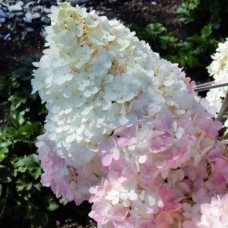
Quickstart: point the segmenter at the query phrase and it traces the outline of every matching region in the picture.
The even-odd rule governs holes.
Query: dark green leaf
[[[209,37],[212,33],[212,30],[210,26],[205,26],[201,31],[201,35],[203,39],[205,39]]]
[[[31,175],[34,179],[38,179],[40,177],[41,173],[41,168],[40,168],[38,156],[35,154],[30,154],[32,155],[24,156],[22,159],[18,160],[15,164],[15,168],[16,168],[18,172],[24,173],[26,172]]]
[[[0,145],[0,162],[2,162],[6,157],[8,152],[8,148],[3,146],[4,145]]]
[[[49,196],[48,199],[48,203],[47,210],[52,211],[54,211],[58,209],[59,208],[59,204],[57,203],[56,199],[55,199],[51,196]]]
[[[151,24],[150,24],[146,26],[146,30],[150,35],[154,35],[156,36],[166,32],[167,30],[162,24],[158,23],[153,23]]]

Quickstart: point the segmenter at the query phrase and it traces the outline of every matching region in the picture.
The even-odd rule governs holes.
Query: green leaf
[[[203,39],[205,39],[209,37],[212,33],[212,29],[211,26],[204,26],[202,30],[201,31],[201,35]]]
[[[42,184],[38,183],[33,185],[34,189],[36,189],[38,191],[42,190],[41,189],[41,185]]]
[[[11,103],[11,110],[15,110],[19,108],[20,106],[26,103],[26,97],[22,97],[17,95],[14,95],[10,96],[9,100]]]
[[[30,154],[32,155],[25,156],[21,159],[16,162],[15,165],[16,170],[17,168],[17,172],[25,173],[25,172],[31,175],[35,180],[39,178],[41,174],[41,170],[38,157],[36,154]]]
[[[4,145],[1,145],[0,150],[0,162],[2,162],[6,157],[8,152],[8,148],[3,146]]]
[[[48,196],[48,203],[47,210],[52,211],[54,211],[58,209],[59,207],[59,205],[56,199],[55,200],[52,196]]]
[[[22,112],[10,113],[9,116],[10,120],[15,128],[19,128],[25,121],[25,120],[24,116],[26,111],[20,111]]]
[[[16,187],[17,191],[21,191],[26,190],[28,191],[32,189],[32,182],[28,179],[25,177],[23,177],[19,179],[16,181]]]
[[[162,36],[160,36],[161,46],[161,47],[163,50],[167,50],[169,47],[174,45],[174,43],[178,41],[178,39],[170,34]]]
[[[195,14],[197,10],[200,3],[200,1],[198,0],[186,0],[181,4],[180,5],[177,9],[177,13],[180,14],[181,18],[181,22],[182,21],[187,24],[188,23],[193,22],[195,19]]]
[[[151,35],[157,36],[163,33],[167,32],[167,30],[162,24],[158,23],[152,23],[146,26],[146,31]]]
[[[63,197],[62,196],[59,200],[59,203],[62,205],[66,205],[68,201]]]
[[[20,134],[28,137],[32,135],[39,135],[39,134],[41,130],[41,124],[38,122],[32,122],[34,123],[27,122],[27,123],[21,126],[18,131]]]

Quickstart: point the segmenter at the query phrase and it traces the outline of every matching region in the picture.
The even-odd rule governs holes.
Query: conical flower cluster
[[[225,152],[224,145],[215,139],[222,123],[212,120],[205,107],[209,104],[198,98],[194,91],[194,86],[177,65],[171,63],[161,58],[150,49],[149,45],[139,39],[127,28],[117,20],[109,20],[105,17],[98,16],[94,11],[87,13],[85,9],[78,6],[75,8],[64,2],[58,7],[53,7],[50,17],[52,22],[51,26],[47,28],[47,41],[43,56],[39,62],[35,64],[34,79],[32,80],[33,92],[38,92],[48,111],[44,128],[46,132],[38,138],[37,147],[43,170],[42,181],[43,185],[51,187],[57,197],[63,196],[69,201],[73,200],[78,204],[85,200],[89,200],[93,205],[90,216],[98,222],[98,227],[168,227],[172,224],[179,224],[191,220],[183,214],[183,210],[193,211],[192,206],[199,203],[199,191],[204,191],[205,198],[211,199],[211,187],[203,187],[207,177],[211,185],[216,185],[217,180],[206,167],[210,166],[216,170],[221,163],[215,163],[214,151],[218,149],[220,158]],[[219,188],[212,192],[226,194],[226,180],[223,180]],[[199,181],[195,184],[197,175]],[[192,203],[187,204],[190,198]]]

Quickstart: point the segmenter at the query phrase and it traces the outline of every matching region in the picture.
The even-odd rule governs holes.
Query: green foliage
[[[198,0],[187,0],[185,1],[178,7],[177,12],[181,15],[181,19],[184,23],[188,23],[193,22],[196,16],[196,11],[200,3],[200,1]]]
[[[178,7],[177,11],[180,15],[183,22],[187,24],[191,24],[198,23],[198,27],[202,28],[202,26],[208,23],[212,28],[216,29],[220,28],[221,24],[221,22],[225,23],[225,27],[227,30],[227,19],[228,7],[227,0],[184,0],[182,4]]]
[[[157,49],[159,49],[159,48],[164,51],[167,51],[167,49],[178,41],[178,39],[171,33],[167,31],[167,30],[162,24],[158,23],[153,23],[155,24],[150,24],[146,26],[145,31],[143,35],[147,36],[147,39],[149,39],[151,46]]]
[[[132,28],[136,33],[139,38],[148,42],[153,50],[161,55],[161,57],[168,59],[172,62],[177,63],[184,68],[188,75],[193,79],[199,81],[205,81],[208,75],[206,68],[211,62],[211,56],[215,51],[219,42],[222,42],[227,35],[228,19],[228,6],[227,1],[221,0],[184,0],[178,8],[177,12],[179,13],[183,22],[189,26],[187,27],[189,36],[185,37],[183,40],[170,32],[160,23],[153,23],[148,25],[144,28],[133,26]]]
[[[42,124],[44,120],[45,109],[41,106],[40,101],[37,95],[31,95],[31,81],[32,67],[31,62],[27,62],[25,66],[14,72],[10,75],[4,76],[0,76],[0,118],[1,122],[0,131],[0,227],[4,227],[17,224],[17,227],[28,227],[32,225],[35,227],[40,226],[46,226],[48,222],[48,215],[49,211],[54,211],[58,209],[60,204],[50,190],[41,186],[40,182],[41,170],[38,157],[36,153],[35,143],[36,137],[42,133]]]
[[[201,67],[204,68],[209,65],[209,63],[211,60],[211,54],[213,53],[217,46],[218,42],[212,35],[212,29],[210,26],[207,26],[203,27],[199,35],[194,35],[186,38],[186,40],[182,42],[182,41],[176,44],[176,54],[174,55],[168,55],[167,58],[174,62],[176,62],[180,64],[180,66],[185,67],[185,69],[196,69]]]
[[[210,60],[210,55],[213,53],[217,46],[218,42],[214,37],[212,33],[212,28],[208,25],[202,28],[199,34],[187,37],[185,41],[182,41],[171,33],[167,31],[167,30],[162,24],[158,23],[153,23],[155,24],[150,24],[145,27],[147,28],[141,28],[135,27],[133,28],[141,39],[146,40],[150,45],[154,51],[159,52],[161,56],[173,62],[179,63],[180,66],[185,68],[185,70],[190,70],[199,67],[203,67],[208,65]]]

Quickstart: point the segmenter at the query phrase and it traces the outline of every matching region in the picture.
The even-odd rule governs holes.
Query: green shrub
[[[148,24],[145,28],[133,27],[140,39],[146,40],[150,45],[154,51],[158,52],[163,57],[173,62],[178,63],[182,67],[184,67],[187,72],[195,71],[206,67],[210,63],[211,59],[211,54],[213,54],[217,46],[219,40],[216,39],[213,35],[212,28],[208,25],[202,28],[199,34],[194,35],[188,37],[183,41],[176,37],[170,32],[160,23],[155,23],[153,24]]]
[[[144,28],[132,26],[132,30],[134,30],[139,38],[148,42],[154,51],[160,53],[161,57],[165,58],[175,63],[177,63],[186,71],[188,76],[197,81],[204,81],[208,80],[208,74],[206,68],[211,63],[211,55],[214,53],[218,43],[223,41],[227,35],[228,19],[227,21],[228,13],[228,5],[226,1],[222,0],[184,0],[177,10],[180,16],[180,19],[186,24],[188,24],[188,36],[183,40],[177,37],[170,32],[160,23],[153,23],[148,25]]]
[[[222,25],[222,27],[227,29],[228,21],[227,22],[228,7],[227,0],[184,0],[182,4],[178,7],[177,11],[180,15],[181,17],[180,19],[186,24],[194,25],[192,26],[193,28],[197,22],[197,27],[201,29],[205,24],[209,24],[212,28],[217,29],[221,27]]]
[[[0,91],[1,95],[0,102],[0,115],[1,119],[0,136],[0,227],[11,227],[16,225],[16,227],[45,226],[48,222],[48,213],[55,210],[59,207],[60,203],[51,192],[48,188],[42,188],[40,182],[41,170],[36,150],[35,143],[36,137],[42,133],[42,127],[44,119],[45,109],[41,105],[37,94],[31,96],[31,87],[30,83],[32,71],[32,66],[30,61],[25,66],[14,72],[10,75],[4,76],[0,76]]]

